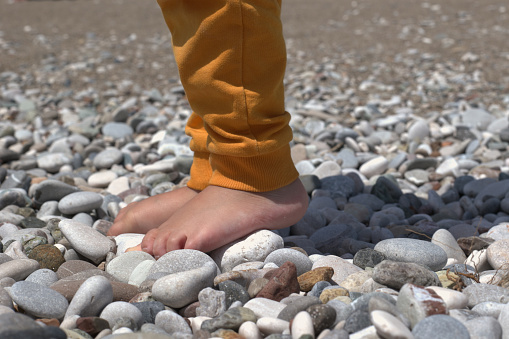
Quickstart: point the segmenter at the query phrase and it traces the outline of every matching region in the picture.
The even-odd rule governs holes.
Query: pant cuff
[[[289,145],[286,145],[281,148],[271,153],[247,157],[230,156],[226,155],[210,154],[210,162],[213,169],[212,177],[210,178],[209,185],[219,186],[238,190],[254,192],[262,192],[271,191],[285,186],[291,183],[298,178],[298,173],[291,158]]]
[[[188,187],[200,191],[206,188],[212,175],[212,171],[209,158],[210,153],[206,152],[196,152],[195,150],[193,158],[193,163],[190,170],[190,179],[187,184]]]

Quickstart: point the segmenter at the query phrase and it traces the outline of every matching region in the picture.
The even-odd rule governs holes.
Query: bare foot
[[[199,191],[194,190],[187,187],[183,187],[172,191],[163,193],[138,202],[134,202],[121,209],[108,233],[112,237],[124,233],[138,233],[145,234],[150,230],[158,227],[172,216],[172,214],[197,195]]]
[[[169,219],[156,229],[149,231],[142,241],[141,248],[157,258],[172,250],[183,249],[193,249],[208,252],[253,232],[262,229],[279,229],[293,225],[303,217],[306,211],[308,203],[308,196],[301,182],[297,180],[288,185],[273,191],[256,193],[234,190],[216,186],[209,186],[172,215]]]

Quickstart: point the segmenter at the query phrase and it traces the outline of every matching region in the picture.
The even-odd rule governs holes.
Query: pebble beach
[[[120,209],[130,204],[186,185],[193,154],[183,128],[191,112],[171,53],[171,39],[156,3],[133,0],[18,1],[0,0],[0,339],[201,338],[290,339],[509,338],[509,6],[503,1],[450,0],[446,2],[392,1],[285,0],[283,4],[283,20],[287,46],[286,105],[294,135],[291,154],[310,199],[305,217],[293,226],[276,231],[262,230],[208,253],[188,249],[172,251],[157,259],[144,252],[126,250],[141,243],[142,234],[106,235]]]

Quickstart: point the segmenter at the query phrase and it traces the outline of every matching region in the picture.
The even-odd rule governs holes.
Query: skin
[[[159,198],[155,196],[138,203],[125,212],[119,214],[108,235],[115,235],[128,232],[146,234],[141,244],[131,250],[142,250],[153,255],[157,258],[172,250],[183,249],[192,249],[208,252],[218,248],[253,232],[262,229],[280,229],[293,225],[303,217],[306,211],[308,203],[308,195],[299,179],[288,185],[272,191],[259,193],[241,191],[215,186],[209,186],[199,193],[186,191],[179,191],[189,188],[182,188],[173,192],[166,193]]]

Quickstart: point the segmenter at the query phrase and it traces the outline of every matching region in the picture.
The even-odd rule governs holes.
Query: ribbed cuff
[[[208,185],[212,175],[212,171],[209,159],[210,153],[206,152],[196,152],[195,150],[193,158],[193,163],[190,170],[190,179],[187,184],[188,187],[200,191],[206,188]]]
[[[298,173],[291,158],[289,144],[271,153],[248,157],[240,157],[214,154],[210,154],[210,163],[213,169],[212,175],[208,185],[212,185],[245,191],[256,192],[262,192],[271,191],[285,186],[291,183],[298,178]]]

